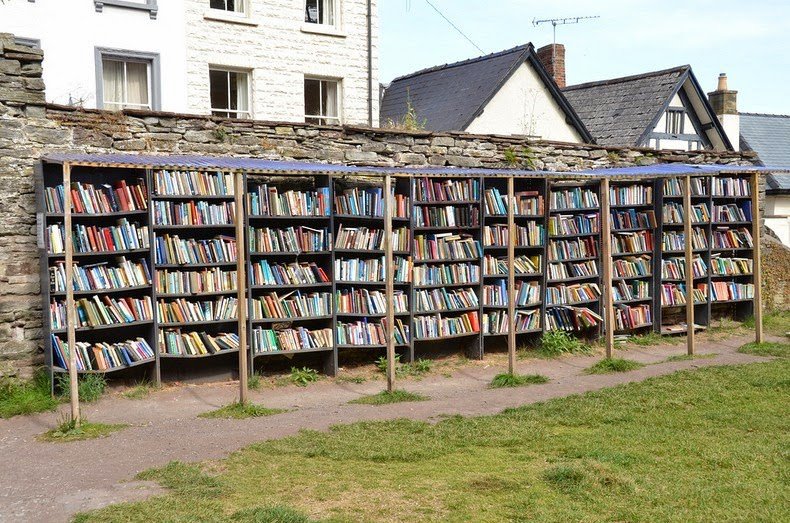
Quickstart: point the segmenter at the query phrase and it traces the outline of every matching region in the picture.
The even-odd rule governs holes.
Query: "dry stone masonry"
[[[28,374],[33,367],[42,363],[42,317],[36,236],[36,215],[34,192],[34,167],[46,153],[54,151],[168,153],[245,156],[277,160],[296,160],[370,166],[392,166],[515,167],[542,170],[572,171],[587,168],[644,165],[662,162],[749,164],[755,157],[749,153],[678,152],[534,141],[522,137],[398,131],[359,127],[336,127],[277,122],[226,119],[181,114],[132,111],[108,112],[45,104],[44,84],[41,80],[43,53],[38,49],[15,45],[13,35],[0,33],[0,373]]]

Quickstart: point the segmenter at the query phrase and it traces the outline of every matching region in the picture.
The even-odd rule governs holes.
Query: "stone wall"
[[[13,45],[13,36],[0,34],[0,372],[27,372],[33,365],[42,363],[42,317],[36,236],[34,185],[34,167],[45,153],[54,151],[168,153],[193,153],[213,155],[230,155],[376,166],[398,166],[517,167],[541,170],[573,171],[585,168],[642,165],[663,162],[742,164],[751,162],[754,155],[735,153],[653,151],[649,149],[617,148],[528,140],[522,137],[418,132],[401,132],[360,127],[332,127],[259,121],[235,120],[167,113],[134,112],[115,113],[45,105],[41,69],[41,51]]]

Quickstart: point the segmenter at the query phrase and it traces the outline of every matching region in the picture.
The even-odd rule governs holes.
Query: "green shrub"
[[[542,335],[538,349],[538,353],[544,357],[555,357],[567,354],[589,353],[591,349],[580,340],[561,330],[556,330],[546,332]]]
[[[78,377],[78,393],[80,402],[92,402],[98,400],[105,391],[107,383],[105,377],[100,374],[85,374]],[[65,400],[70,399],[70,379],[67,373],[58,374],[56,381],[61,393],[61,397]]]
[[[49,373],[43,369],[39,369],[29,381],[24,381],[12,378],[0,379],[0,418],[7,418],[18,415],[22,415],[53,410],[59,403],[58,399],[52,397]]]
[[[307,367],[297,368],[292,366],[289,378],[292,383],[303,387],[311,383],[318,381],[319,375],[316,370]]]

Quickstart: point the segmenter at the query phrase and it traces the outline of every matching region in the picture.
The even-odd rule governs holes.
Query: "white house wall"
[[[95,48],[99,47],[160,54],[162,109],[181,112],[187,111],[184,23],[182,0],[160,0],[157,18],[152,20],[146,11],[105,6],[102,12],[96,12],[93,0],[38,0],[34,2],[12,0],[0,5],[0,32],[10,32],[17,36],[40,40],[45,56],[43,76],[46,87],[47,101],[62,104],[82,102],[83,107],[96,108],[96,81]]]
[[[784,244],[790,247],[790,195],[766,195],[766,204],[764,213],[765,221],[765,225],[773,231],[780,239]]]
[[[565,114],[555,101],[535,70],[525,62],[513,74],[486,106],[483,112],[464,130],[471,133],[486,133],[528,135],[550,140],[578,143],[583,141],[575,129],[565,121]]]
[[[340,1],[341,19],[338,34],[323,34],[311,31],[318,27],[304,22],[304,2],[297,0],[250,0],[250,16],[237,22],[214,19],[204,0],[186,0],[187,52],[187,88],[190,112],[208,114],[210,105],[209,82],[209,66],[243,69],[252,72],[252,108],[254,118],[297,122],[304,121],[304,75],[341,80],[341,111],[343,123],[364,124],[368,123],[367,0],[344,0]],[[374,15],[373,38],[373,109],[374,125],[378,125],[378,48],[376,20]]]

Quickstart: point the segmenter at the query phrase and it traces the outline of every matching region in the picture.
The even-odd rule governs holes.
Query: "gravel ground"
[[[108,437],[95,440],[66,443],[42,443],[35,438],[56,425],[65,415],[65,410],[0,421],[0,522],[67,522],[75,513],[119,502],[143,499],[161,491],[155,483],[134,481],[137,472],[175,460],[190,461],[221,458],[252,442],[292,435],[302,429],[326,430],[330,425],[364,420],[406,418],[431,421],[445,415],[473,416],[497,413],[503,409],[641,380],[685,369],[763,361],[767,359],[735,352],[737,348],[754,339],[741,336],[698,344],[698,354],[717,354],[711,358],[686,361],[664,362],[668,356],[684,354],[685,344],[633,348],[615,355],[651,365],[625,374],[585,375],[583,371],[602,356],[576,356],[553,360],[519,360],[518,373],[540,373],[552,379],[548,384],[512,389],[487,389],[488,383],[503,367],[476,363],[456,369],[451,377],[433,374],[422,379],[402,381],[398,387],[429,396],[430,401],[379,406],[349,405],[347,401],[382,390],[383,380],[355,384],[324,380],[306,387],[286,386],[251,392],[251,401],[290,411],[271,417],[243,420],[201,419],[197,415],[233,401],[238,393],[236,383],[171,387],[153,393],[143,400],[129,400],[115,393],[83,408],[83,415],[92,422],[125,423],[131,426]]]

